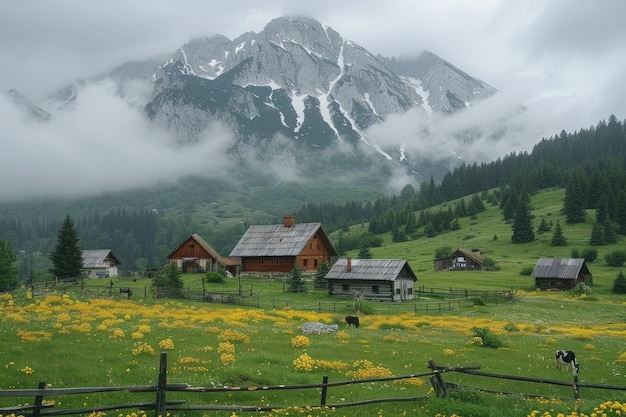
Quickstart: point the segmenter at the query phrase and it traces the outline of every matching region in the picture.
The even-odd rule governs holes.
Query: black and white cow
[[[578,375],[579,369],[579,365],[577,360],[573,351],[567,350],[558,350],[555,352],[555,356],[557,363],[557,369],[561,370],[564,365],[567,368],[572,372],[574,376]]]
[[[349,327],[352,325],[354,325],[357,329],[359,326],[359,320],[358,316],[346,316],[345,319]]]

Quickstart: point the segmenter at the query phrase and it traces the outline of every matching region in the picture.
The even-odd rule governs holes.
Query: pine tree
[[[569,180],[566,186],[566,193],[563,206],[563,212],[566,217],[566,222],[569,224],[583,223],[585,220],[585,200],[583,191],[577,176],[573,176],[575,177]]]
[[[550,231],[550,227],[548,223],[545,219],[546,218],[542,217],[541,220],[539,227],[537,229],[537,233],[540,234]]]
[[[516,244],[527,243],[535,240],[535,236],[532,225],[529,207],[527,202],[528,198],[520,197],[519,205],[516,211],[512,226],[513,234],[511,238],[512,242]]]
[[[63,279],[80,277],[83,266],[82,253],[79,244],[78,234],[73,221],[68,214],[64,220],[60,231],[57,237],[57,243],[55,249],[49,257],[52,262],[54,267],[50,271],[55,277]]]
[[[7,292],[13,290],[18,284],[18,272],[16,264],[17,258],[10,243],[0,239],[0,292]]]
[[[557,221],[557,223],[555,227],[555,229],[551,242],[551,246],[566,246],[567,242],[564,236],[563,237],[562,229],[560,224],[561,223]]]
[[[331,267],[325,262],[323,262],[318,265],[317,271],[314,277],[314,289],[327,289],[327,283],[326,276]]]
[[[290,276],[288,280],[288,292],[306,292],[305,281],[304,283],[302,268],[296,267],[292,271]]]
[[[623,274],[621,270],[620,271],[617,277],[615,278],[612,289],[612,292],[618,294],[626,294],[626,278]]]
[[[361,259],[371,259],[372,257],[369,247],[364,247],[359,251],[358,258]]]
[[[590,241],[590,245],[597,246],[605,245],[606,243],[604,233],[604,229],[600,224],[596,223],[593,228],[591,234]]]

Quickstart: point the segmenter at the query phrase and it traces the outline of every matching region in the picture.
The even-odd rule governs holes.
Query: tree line
[[[613,115],[594,126],[571,133],[561,132],[536,144],[531,152],[512,153],[489,163],[462,164],[446,174],[438,184],[433,178],[420,184],[418,190],[407,184],[398,195],[380,197],[372,201],[347,201],[343,203],[307,203],[295,212],[298,222],[321,222],[328,233],[361,224],[364,229],[361,236],[342,236],[335,244],[340,253],[353,249],[379,246],[382,242],[381,234],[391,232],[393,240],[397,242],[422,236],[431,236],[458,228],[458,218],[472,216],[485,209],[485,205],[499,205],[505,219],[512,222],[512,238],[515,243],[524,243],[535,239],[529,217],[529,197],[541,189],[552,187],[565,187],[566,193],[563,210],[569,223],[591,220],[595,223],[592,244],[612,243],[616,234],[626,234],[626,124]],[[227,254],[248,227],[244,223],[216,231],[208,227],[195,231],[189,230],[192,215],[164,216],[154,210],[133,210],[116,209],[108,212],[93,210],[88,215],[74,216],[82,249],[110,249],[122,262],[121,270],[138,271],[163,264],[168,253],[192,232],[200,233],[220,253]],[[51,265],[48,256],[53,250],[56,236],[62,225],[62,218],[52,217],[28,220],[0,217],[0,239],[15,248],[19,281],[48,275]],[[444,209],[431,209],[436,205],[454,200],[458,201]],[[585,219],[585,212],[590,209],[596,210],[596,219]]]
[[[586,210],[597,209],[594,229],[596,237],[591,240],[591,244],[613,243],[615,233],[626,235],[626,123],[611,115],[607,121],[603,120],[594,126],[571,133],[561,132],[536,144],[531,152],[512,153],[489,163],[462,164],[445,175],[439,185],[432,179],[421,184],[418,191],[408,184],[398,196],[382,197],[370,202],[349,201],[343,204],[323,203],[307,203],[295,215],[302,221],[322,221],[329,232],[351,225],[369,222],[369,228],[359,237],[351,237],[338,244],[341,250],[350,250],[364,244],[376,246],[376,235],[391,232],[395,242],[415,233],[416,228],[421,228],[423,234],[430,236],[454,229],[458,224],[458,218],[472,215],[484,209],[484,204],[498,204],[503,213],[503,218],[512,222],[512,242],[525,243],[536,239],[530,217],[529,197],[539,190],[554,187],[565,188],[566,194],[563,209],[569,224],[585,221]],[[454,207],[437,211],[429,210],[432,206],[465,197]],[[416,223],[413,217],[415,212],[419,213]]]

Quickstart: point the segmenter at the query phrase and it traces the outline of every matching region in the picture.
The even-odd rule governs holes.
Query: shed
[[[332,258],[336,257],[337,253],[322,227],[320,223],[307,223],[297,224],[294,216],[284,216],[283,224],[271,225],[254,225],[249,227],[229,255],[241,259],[241,272],[287,273],[297,267],[301,268],[306,272],[315,272],[322,262],[332,265]]]
[[[469,249],[459,248],[448,256],[434,260],[434,271],[451,270],[463,271],[468,270],[482,270],[485,258],[480,253],[480,249]]]
[[[118,265],[122,264],[109,249],[99,249],[97,250],[82,250],[81,254],[83,262],[83,272],[85,277],[92,278],[107,278],[113,276],[118,275]]]
[[[167,256],[169,263],[174,264],[185,273],[203,273],[223,269],[233,275],[236,275],[239,264],[238,260],[222,256],[205,241],[202,237],[197,234],[192,234],[182,242]]]
[[[407,261],[402,259],[360,259],[342,258],[337,260],[326,276],[329,294],[337,296],[362,297],[364,299],[379,301],[399,301],[414,299],[414,283],[418,280]]]
[[[580,258],[540,258],[537,262],[531,275],[535,280],[535,286],[543,290],[558,290],[565,291],[573,288],[580,282],[592,283],[592,275],[589,270],[584,259]]]

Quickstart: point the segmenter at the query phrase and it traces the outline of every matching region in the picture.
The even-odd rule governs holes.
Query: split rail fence
[[[574,378],[573,384],[561,381],[488,373],[479,371],[479,366],[439,367],[431,359],[428,364],[430,372],[400,376],[331,382],[324,376],[321,384],[228,387],[192,387],[185,383],[167,384],[167,354],[161,352],[157,385],[104,387],[58,388],[46,388],[46,381],[40,382],[37,389],[0,389],[0,399],[8,397],[23,399],[27,397],[34,397],[33,403],[11,406],[0,406],[0,415],[12,414],[27,417],[62,416],[89,414],[114,410],[153,411],[155,417],[169,415],[176,411],[184,411],[184,415],[189,415],[194,411],[232,411],[261,412],[291,408],[295,406],[246,405],[208,405],[205,396],[205,404],[190,405],[184,400],[168,400],[169,395],[176,392],[195,393],[199,394],[244,392],[251,393],[262,393],[274,390],[302,390],[313,389],[321,392],[319,403],[296,406],[302,408],[313,407],[338,408],[355,407],[368,404],[381,403],[426,401],[430,397],[424,396],[385,398],[376,398],[357,401],[328,404],[326,400],[330,388],[348,385],[354,385],[423,377],[428,377],[433,387],[434,392],[437,397],[445,398],[451,390],[463,387],[460,385],[444,381],[444,374],[456,372],[489,378],[505,379],[563,386],[573,385],[575,399],[579,399],[579,388],[584,387],[626,391],[626,386],[619,386],[579,383],[578,378]],[[154,393],[154,401],[106,405],[69,409],[54,408],[62,402],[47,401],[46,398],[58,398],[64,396],[126,391],[132,393]],[[490,393],[520,395],[526,397],[550,397],[490,390],[474,387],[464,387]],[[217,403],[211,398],[212,404]]]

